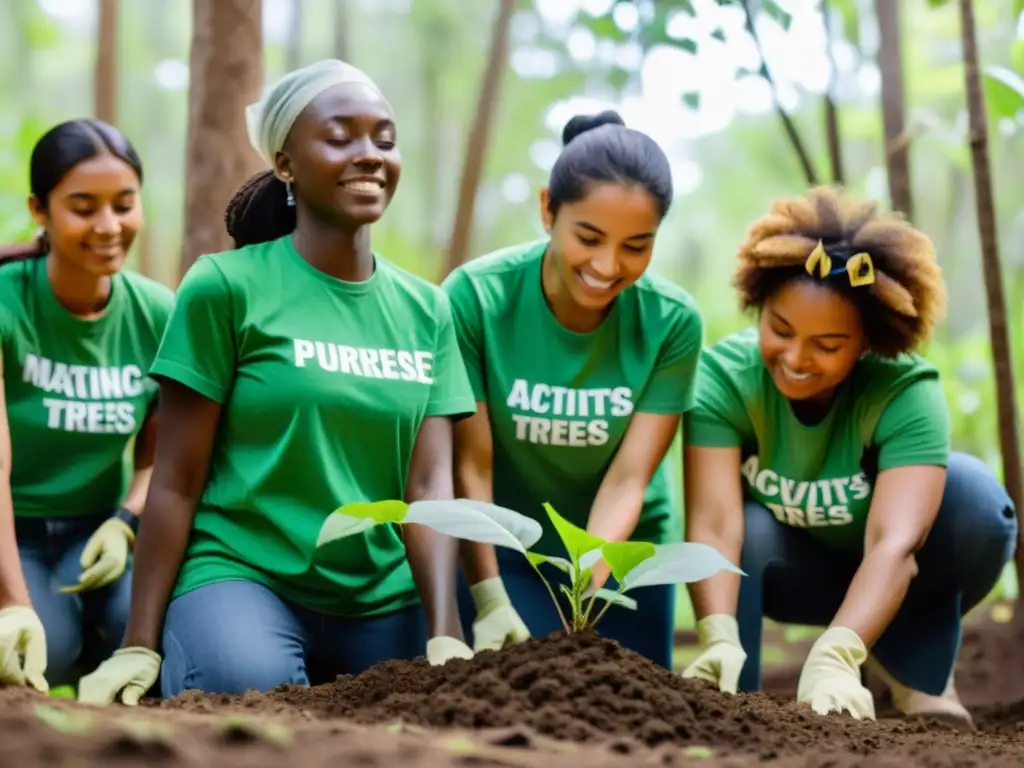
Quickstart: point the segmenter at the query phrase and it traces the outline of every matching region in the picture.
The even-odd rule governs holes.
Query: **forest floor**
[[[1013,616],[1005,603],[994,603],[974,612],[966,630],[957,673],[959,695],[975,716],[974,731],[934,721],[897,718],[880,695],[877,722],[858,722],[847,716],[821,717],[793,701],[800,665],[809,643],[786,643],[778,631],[766,635],[777,646],[765,674],[765,693],[729,696],[658,667],[600,636],[554,635],[433,669],[423,661],[382,663],[360,675],[339,677],[334,683],[310,688],[282,687],[265,695],[211,696],[188,693],[167,701],[145,701],[139,708],[93,708],[21,689],[0,690],[0,766],[149,767],[160,768],[298,766],[305,768],[436,768],[447,767],[570,768],[580,761],[589,768],[625,768],[637,766],[860,766],[999,766],[1024,764],[1024,670],[1020,650],[1024,615]]]

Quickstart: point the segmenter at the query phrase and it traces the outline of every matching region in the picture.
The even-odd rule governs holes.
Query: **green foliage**
[[[419,524],[454,538],[510,548],[520,552],[534,568],[552,598],[566,632],[579,632],[595,626],[612,604],[635,611],[636,601],[624,595],[626,591],[639,587],[700,581],[722,570],[743,573],[713,548],[703,544],[683,543],[656,545],[646,542],[610,542],[583,530],[564,518],[547,502],[544,508],[565,549],[567,558],[528,551],[542,537],[542,528],[539,522],[506,508],[479,501],[461,499],[444,501],[405,502],[390,500],[371,503],[359,502],[340,507],[327,517],[318,536],[317,549],[382,524]],[[566,573],[570,584],[559,586],[567,601],[570,609],[567,617],[551,585],[539,568],[546,563]],[[618,590],[592,589],[593,567],[602,560],[608,565],[618,585]],[[595,616],[593,612],[598,599],[605,604]]]
[[[995,119],[1015,119],[1024,107],[1024,79],[1018,74],[1007,68],[993,65],[984,68],[984,86],[988,111]]]

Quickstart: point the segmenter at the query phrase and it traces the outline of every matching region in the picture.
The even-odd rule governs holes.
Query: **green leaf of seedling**
[[[527,552],[526,556],[529,562],[537,569],[541,564],[547,563],[557,568],[567,575],[573,580],[575,570],[571,562],[562,557],[544,555],[539,553]]]
[[[603,539],[592,535],[571,523],[558,514],[550,504],[545,502],[544,507],[572,560],[577,561],[586,553],[596,549],[600,549],[607,542]]]
[[[609,542],[600,549],[602,557],[611,569],[613,577],[621,584],[629,572],[642,562],[656,555],[657,548],[654,544],[647,542]]]
[[[405,524],[421,524],[445,535],[460,539],[499,546],[515,550],[523,554],[541,538],[543,530],[539,522],[512,510],[489,503],[466,499],[435,501],[419,501],[410,505],[404,520]]]
[[[240,739],[264,742],[280,748],[285,748],[291,745],[294,739],[294,732],[289,728],[281,723],[258,721],[242,715],[230,715],[219,723],[218,729],[221,735],[230,739]]]
[[[399,523],[403,521],[408,511],[408,506],[405,502],[394,500],[375,502],[356,502],[342,506],[327,516],[320,530],[316,544],[317,548],[346,537],[361,533],[377,525],[387,523]]]
[[[637,602],[636,600],[621,593],[602,588],[596,592],[596,599],[611,603],[614,605],[625,608],[629,610],[637,610]]]
[[[77,735],[88,733],[94,726],[96,721],[92,713],[59,708],[37,703],[33,706],[37,717],[48,726],[61,733]]]
[[[624,591],[647,586],[698,582],[723,570],[745,575],[742,571],[731,563],[714,548],[705,544],[688,542],[656,545],[656,553],[651,557],[641,562],[627,574],[621,583]]]

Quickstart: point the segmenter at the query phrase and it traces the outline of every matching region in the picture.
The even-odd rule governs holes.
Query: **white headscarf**
[[[325,59],[286,74],[255,103],[247,106],[245,111],[246,125],[249,141],[270,167],[274,167],[276,154],[281,150],[289,132],[298,116],[313,99],[328,88],[345,83],[362,83],[383,96],[374,81],[361,70],[347,63],[334,59]]]

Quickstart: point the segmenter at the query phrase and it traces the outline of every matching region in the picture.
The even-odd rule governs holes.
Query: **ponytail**
[[[287,187],[270,169],[250,177],[238,190],[226,208],[225,221],[227,232],[234,242],[236,248],[276,240],[293,232],[296,226],[295,208],[287,203]]]
[[[23,261],[44,256],[49,252],[48,238],[44,230],[28,243],[11,244],[0,246],[0,265],[10,262]]]

